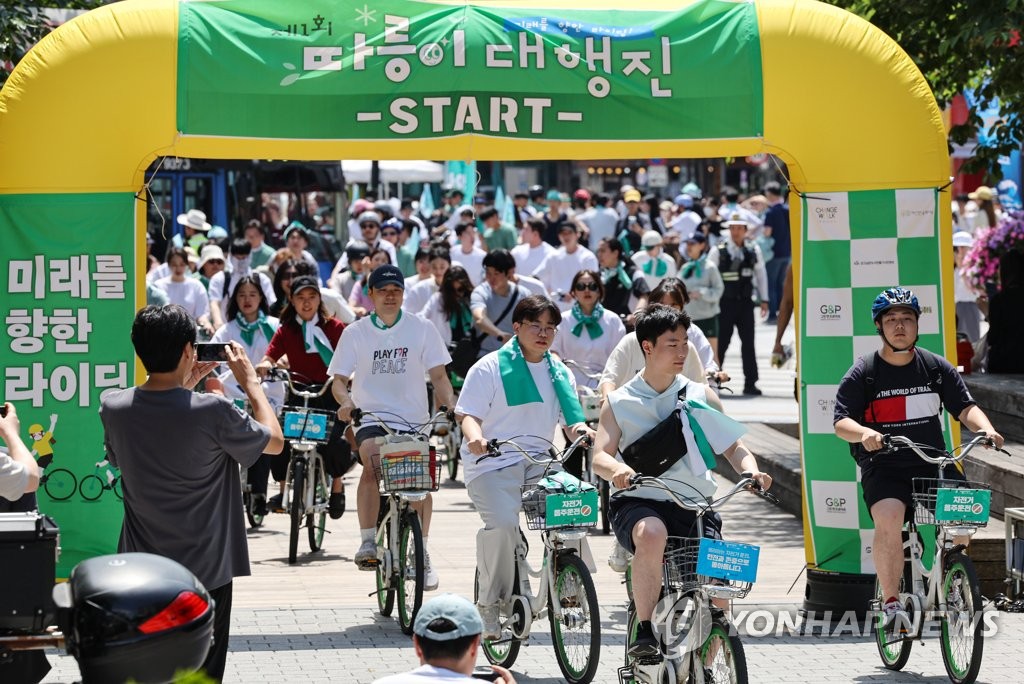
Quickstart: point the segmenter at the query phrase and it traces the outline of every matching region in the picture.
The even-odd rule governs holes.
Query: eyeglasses
[[[555,335],[557,331],[557,328],[552,326],[545,326],[543,327],[536,323],[528,323],[523,326],[533,334],[539,336],[546,336],[550,337]]]
[[[576,291],[581,292],[588,290],[594,292],[599,291],[599,287],[598,283],[594,282],[590,282],[586,283],[582,282],[577,282],[574,288]]]

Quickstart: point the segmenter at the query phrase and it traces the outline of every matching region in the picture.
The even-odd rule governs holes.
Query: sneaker
[[[343,489],[341,492],[331,493],[329,497],[329,504],[328,511],[331,519],[340,519],[345,511],[346,507],[345,493]]]
[[[496,604],[484,605],[486,604],[478,604],[478,610],[480,614],[483,625],[482,636],[482,640],[496,640],[501,638],[501,626],[499,612],[499,606]]]
[[[433,591],[437,589],[439,585],[439,579],[437,574],[433,567],[429,553],[425,551],[424,554],[424,591]]]
[[[883,625],[883,629],[888,629],[905,631],[909,628],[910,622],[909,615],[898,600],[891,600],[885,604],[882,610],[884,618]]]
[[[760,396],[764,393],[760,389],[755,386],[744,387],[743,393],[744,395],[753,396]]]
[[[377,563],[377,543],[371,539],[363,542],[355,554],[354,561],[357,566],[362,570],[374,570]]]
[[[660,654],[659,642],[657,638],[654,634],[650,622],[642,622],[638,628],[636,637],[631,644],[628,650],[628,655],[633,658],[648,658],[656,656]]]
[[[266,516],[268,509],[268,503],[265,495],[257,494],[253,494],[252,507],[253,515],[259,517]]]
[[[614,572],[621,573],[625,573],[628,567],[629,561],[629,553],[616,541],[612,552],[608,558],[608,565]]]
[[[276,494],[268,499],[266,503],[268,510],[274,513],[284,513],[286,512],[283,506],[283,494]]]

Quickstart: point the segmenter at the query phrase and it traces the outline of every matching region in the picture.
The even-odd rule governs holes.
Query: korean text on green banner
[[[757,138],[763,133],[763,89],[756,9],[754,3],[706,0],[673,10],[589,10],[450,5],[400,0],[386,0],[358,7],[321,0],[286,4],[275,0],[180,3],[177,125],[184,135],[294,139],[389,140],[439,138],[462,134],[557,140],[672,140]]]
[[[119,474],[105,460],[103,431],[98,413],[102,393],[131,384],[134,369],[130,330],[135,310],[134,194],[0,195],[0,234],[5,235],[5,255],[0,261],[0,280],[6,287],[4,334],[0,352],[0,364],[3,368],[3,399],[14,404],[20,421],[22,438],[44,470],[37,497],[39,509],[54,518],[61,529],[61,553],[57,574],[64,577],[79,560],[115,551],[123,512]]]
[[[801,445],[806,509],[809,514],[812,563],[818,570],[870,575],[876,572],[871,554],[874,527],[862,497],[860,473],[846,443],[834,435],[833,422],[836,393],[841,379],[858,358],[879,350],[881,344],[870,315],[872,302],[881,290],[898,284],[913,289],[922,305],[918,345],[940,355],[945,352],[942,331],[942,278],[938,229],[937,190],[930,188],[817,193],[802,198],[801,316],[799,365],[801,381]],[[948,417],[943,426],[949,443]]]

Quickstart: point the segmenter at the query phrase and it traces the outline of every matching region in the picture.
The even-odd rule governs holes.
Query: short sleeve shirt
[[[0,497],[12,501],[19,499],[23,494],[28,483],[29,477],[28,471],[25,466],[11,458],[8,454],[0,452]]]
[[[851,418],[866,427],[884,434],[898,434],[919,443],[947,449],[942,429],[941,411],[943,407],[955,418],[975,402],[959,374],[947,360],[924,350],[916,349],[914,361],[904,366],[896,366],[886,363],[876,351],[874,359],[874,398],[868,405],[868,393],[864,358],[858,359],[841,381],[837,392],[834,413],[834,423],[844,418]],[[916,455],[906,450],[900,450],[892,455],[893,463],[911,466],[923,463]],[[942,382],[936,383],[937,394],[931,387],[928,367],[923,358],[923,354],[931,354]],[[858,462],[863,459],[860,446],[856,446]]]

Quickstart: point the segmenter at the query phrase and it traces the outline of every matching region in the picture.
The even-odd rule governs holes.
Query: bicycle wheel
[[[82,479],[79,485],[79,492],[83,499],[90,501],[98,500],[103,493],[104,487],[102,480],[97,475],[88,475]],[[47,491],[49,491],[49,480],[47,483]]]
[[[943,661],[950,680],[957,684],[969,684],[975,681],[981,666],[984,641],[982,610],[982,599],[976,570],[971,560],[963,553],[956,553],[946,558],[941,590],[947,605],[946,612],[941,621],[941,636]]]
[[[382,549],[386,559],[378,563],[375,570],[375,575],[377,592],[376,593],[379,611],[382,616],[387,617],[391,615],[394,607],[397,581],[391,556],[391,540],[390,525],[380,526],[378,523],[377,540],[378,549]],[[391,558],[392,562],[387,562],[387,558]]]
[[[78,482],[74,475],[69,470],[63,469],[57,469],[45,474],[44,488],[47,494],[52,500],[61,501],[66,500],[72,496],[78,487]]]
[[[506,629],[499,640],[489,640],[483,639],[481,643],[484,654],[489,663],[511,669],[519,654],[522,642],[511,635],[510,631]],[[499,620],[503,625],[510,619],[514,621],[517,628],[525,627],[525,616],[518,614],[510,617],[508,609],[503,607],[499,615]],[[477,570],[474,581],[474,602],[479,604],[479,571]],[[513,587],[519,587],[520,581],[518,566],[514,576]]]
[[[399,554],[397,568],[398,573],[397,595],[398,616],[399,626],[404,634],[411,634],[415,618],[422,603],[425,571],[423,558],[424,550],[422,535],[419,519],[415,512],[407,510],[402,516],[399,532]]]
[[[705,682],[709,684],[727,683],[732,684],[745,684],[748,680],[747,668],[744,650],[739,637],[724,615],[715,615],[712,620],[711,630],[707,639],[701,647],[699,664],[704,668]]]
[[[549,605],[549,619],[557,661],[566,680],[572,684],[587,684],[593,680],[597,670],[600,653],[600,617],[595,588],[591,575],[582,559],[573,554],[561,554],[556,561],[556,571],[549,601],[558,600],[562,614],[560,619],[556,619],[553,605]]]
[[[894,634],[893,630],[884,628],[884,612],[880,610],[875,619],[875,625],[873,630],[877,648],[884,666],[888,669],[898,671],[905,666],[910,656],[913,640],[903,638],[898,634]],[[882,594],[881,585],[876,581],[875,595],[879,606],[883,605],[886,598]],[[904,580],[901,579],[901,592]]]
[[[123,494],[121,486],[121,477],[119,474],[114,480],[112,484],[112,488],[115,495],[118,499],[123,501]],[[261,518],[262,521],[262,515]]]
[[[634,679],[625,681],[653,681],[657,684],[678,684],[675,673],[675,669],[670,661],[664,661],[660,655],[651,659],[638,660],[629,655],[629,650],[636,638],[639,624],[635,610],[635,605],[631,599],[627,611],[627,637],[624,648],[624,667],[631,669]]]
[[[601,479],[599,485],[599,502],[601,513],[601,521],[602,533],[606,535],[610,534],[611,528],[610,505],[610,485],[607,480]]]
[[[292,483],[290,507],[290,530],[288,563],[292,564],[296,563],[299,534],[303,518],[305,483],[305,464],[302,460],[296,459],[293,464]]]
[[[315,467],[312,485],[313,489],[313,511],[307,515],[306,523],[310,550],[315,552],[321,549],[324,538],[327,514],[328,490],[325,480],[322,463],[317,459]]]

